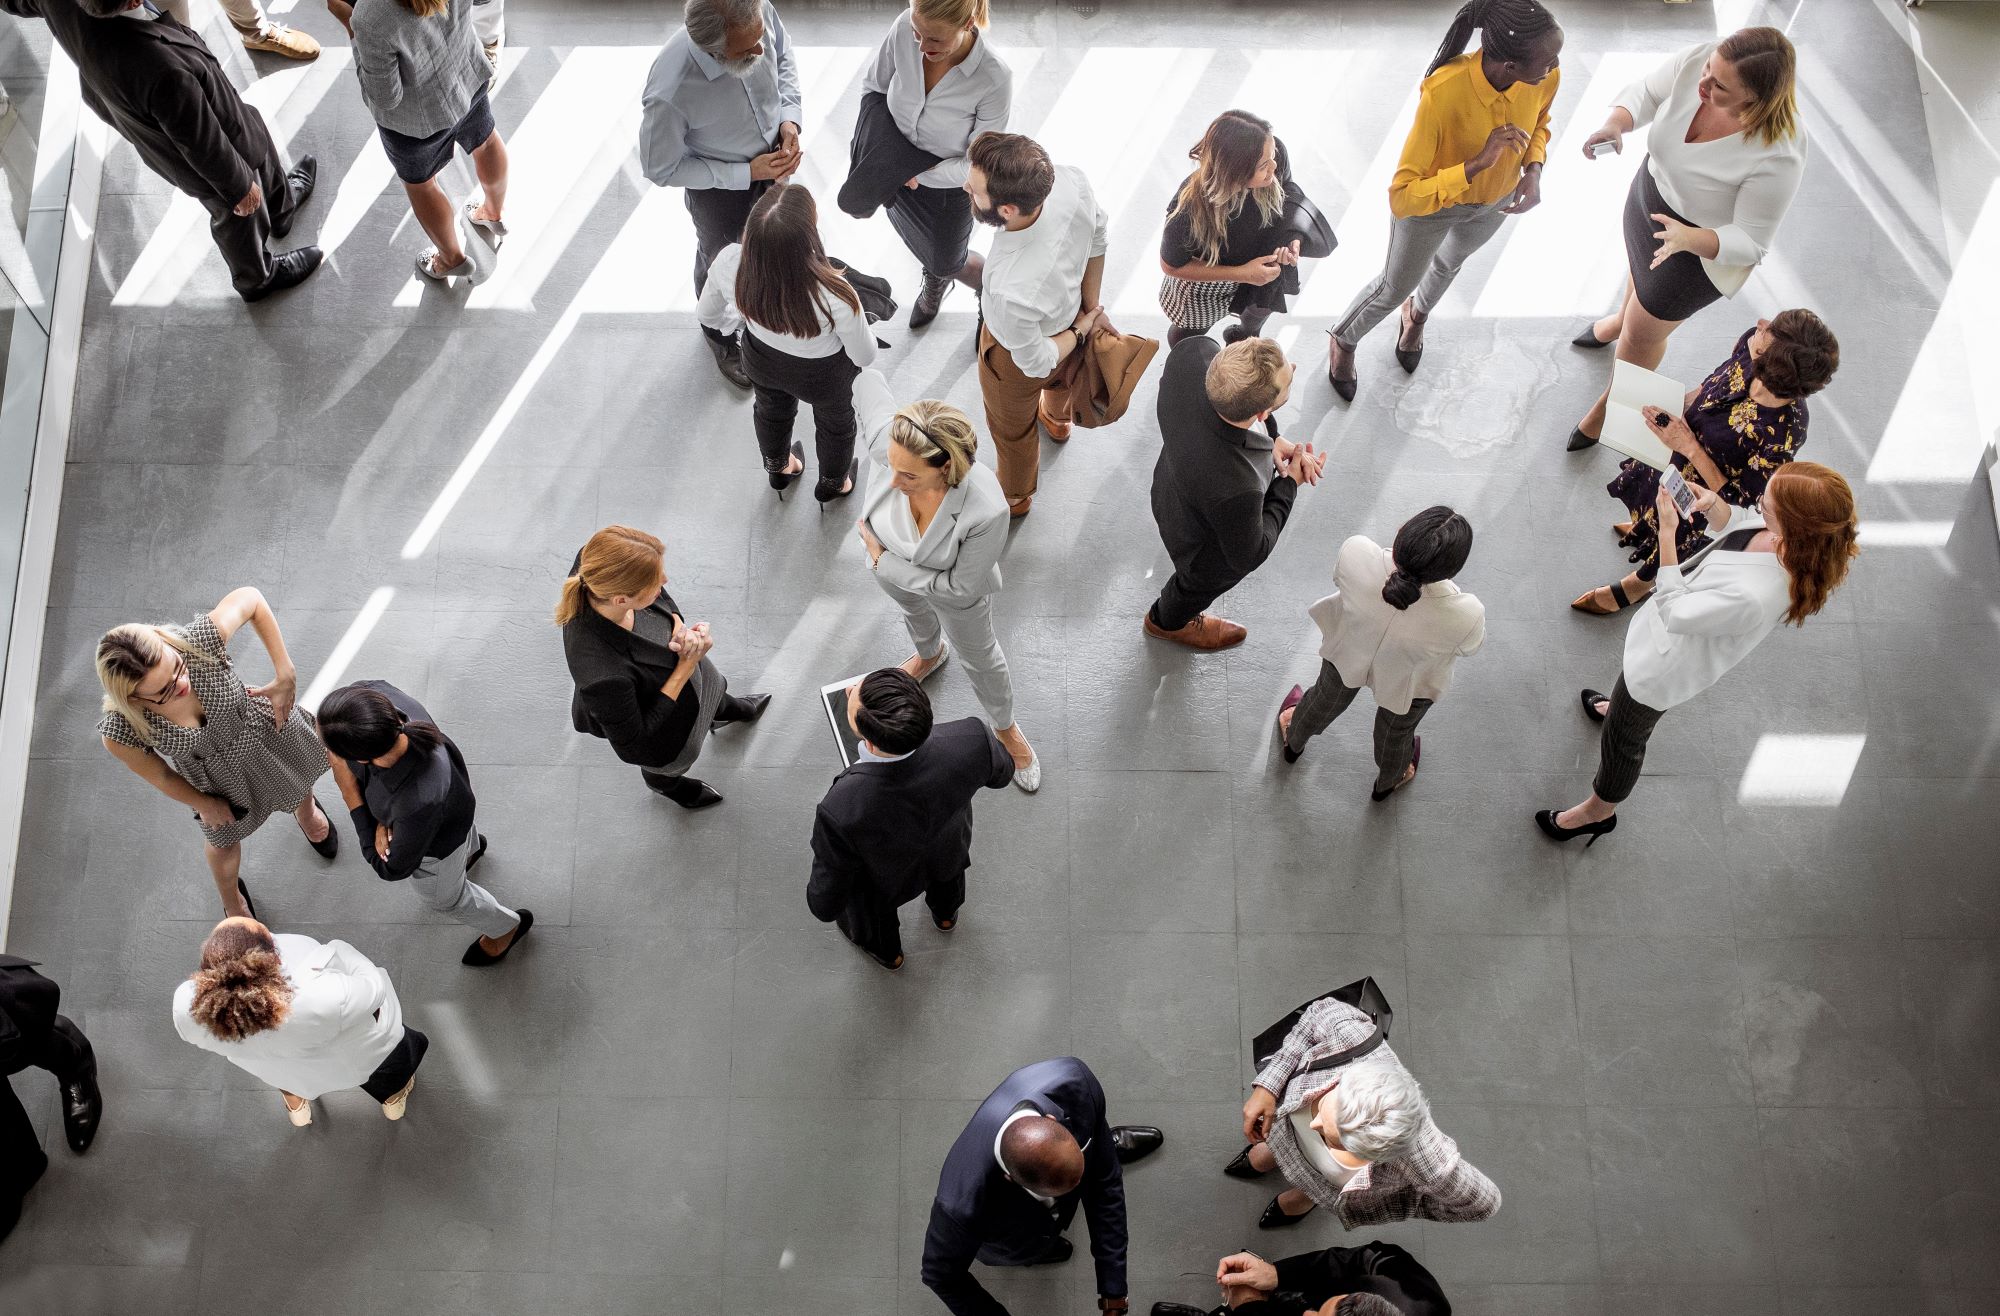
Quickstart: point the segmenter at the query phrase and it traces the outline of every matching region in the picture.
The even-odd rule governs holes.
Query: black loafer
[[[1596,708],[1598,701],[1608,701],[1608,697],[1600,692],[1586,688],[1581,691],[1580,698],[1584,712],[1591,721],[1602,723],[1607,715]]]
[[[272,235],[281,239],[287,236],[295,223],[298,210],[306,204],[315,189],[317,169],[316,158],[309,154],[301,157],[299,161],[286,175],[287,185],[292,194],[292,206],[290,216],[281,226],[273,220]]]
[[[1183,1303],[1162,1301],[1155,1303],[1151,1309],[1151,1316],[1211,1316],[1210,1310]],[[1226,1312],[1227,1308],[1219,1309]]]
[[[75,1075],[61,1084],[65,1138],[72,1152],[83,1154],[92,1143],[101,1120],[103,1104],[96,1077],[96,1067],[93,1059],[86,1062]]]
[[[477,938],[472,942],[462,957],[461,962],[465,966],[484,967],[498,964],[511,952],[532,929],[534,922],[533,911],[524,907],[518,910],[519,922],[508,945],[496,955],[485,951]]]
[[[246,303],[258,302],[275,293],[290,289],[305,281],[321,264],[324,255],[318,246],[303,246],[274,257],[274,271],[270,280],[260,288],[250,290],[240,294]]]
[[[1026,1266],[1039,1266],[1059,1264],[1069,1261],[1074,1253],[1074,1245],[1065,1236],[1057,1235],[1045,1253],[1038,1259],[1025,1263]]]
[[[1580,428],[1574,428],[1568,440],[1566,450],[1572,452],[1581,451],[1598,444],[1599,440],[1586,435]]]
[[[483,834],[478,837],[477,847],[468,858],[465,867],[468,872],[479,863],[487,851],[488,840]]]
[[[1162,1130],[1152,1126],[1117,1126],[1112,1129],[1112,1143],[1120,1164],[1131,1164],[1151,1154],[1164,1144],[1164,1136]]]
[[[724,797],[709,784],[691,779],[682,779],[690,788],[671,795],[663,789],[655,792],[664,795],[683,808],[692,811],[712,807],[723,802]]]
[[[1297,1224],[1307,1218],[1316,1208],[1316,1204],[1305,1212],[1298,1215],[1289,1215],[1282,1210],[1279,1197],[1274,1197],[1261,1214],[1257,1223],[1259,1228],[1268,1230],[1289,1227]]]
[[[1263,1177],[1266,1172],[1255,1168],[1250,1159],[1255,1144],[1246,1144],[1236,1157],[1224,1167],[1223,1171],[1225,1175],[1242,1179],[1255,1179]]]

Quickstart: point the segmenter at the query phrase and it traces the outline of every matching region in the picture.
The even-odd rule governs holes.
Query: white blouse
[[[965,154],[972,140],[986,131],[1003,131],[1008,121],[1011,101],[1011,70],[990,46],[984,33],[975,29],[973,47],[962,62],[946,72],[928,95],[925,90],[923,58],[912,27],[912,10],[906,9],[893,23],[863,81],[863,92],[884,92],[889,111],[899,130],[915,147],[940,157],[940,162],[916,177],[921,186],[947,189],[963,187],[970,171]]]
[[[867,366],[876,358],[876,340],[865,315],[831,293],[824,295],[825,314],[831,318],[820,333],[804,339],[746,320],[735,302],[735,288],[742,251],[741,244],[730,244],[713,259],[697,308],[697,318],[703,326],[729,336],[744,328],[772,349],[799,358],[827,358],[844,351],[856,366]]]
[[[1799,186],[1805,159],[1804,130],[1767,147],[1759,138],[1738,133],[1714,141],[1690,143],[1684,139],[1700,103],[1697,87],[1715,43],[1702,43],[1676,54],[1623,92],[1615,103],[1629,111],[1636,127],[1652,124],[1646,139],[1649,154],[1648,169],[1666,204],[1694,225],[1716,231],[1719,244],[1717,257],[1702,264],[1718,290],[1733,297],[1766,254]]]

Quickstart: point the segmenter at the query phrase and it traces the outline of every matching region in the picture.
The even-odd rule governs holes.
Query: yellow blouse
[[[1559,84],[1560,70],[1553,70],[1537,85],[1518,81],[1504,92],[1496,91],[1483,75],[1480,50],[1471,51],[1448,62],[1424,80],[1418,108],[1389,190],[1392,213],[1401,219],[1431,214],[1449,206],[1492,203],[1511,194],[1527,164],[1544,162],[1549,138],[1549,111]],[[1512,122],[1531,136],[1525,153],[1504,152],[1495,164],[1468,181],[1464,165],[1482,149],[1494,128]]]

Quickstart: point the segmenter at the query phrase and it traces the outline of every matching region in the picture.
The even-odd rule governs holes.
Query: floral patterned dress
[[[1794,459],[1806,440],[1808,416],[1805,400],[1797,399],[1775,408],[1762,406],[1749,396],[1754,370],[1748,347],[1753,330],[1743,333],[1729,358],[1705,379],[1683,417],[1698,442],[1726,479],[1716,492],[1724,502],[1744,508],[1753,505],[1779,467]],[[1606,490],[1624,503],[1633,518],[1634,530],[1619,542],[1631,551],[1640,580],[1653,580],[1658,568],[1657,497],[1659,472],[1635,459],[1626,459]],[[1682,562],[1708,543],[1705,518],[1698,513],[1682,521],[1676,538]],[[1675,452],[1671,462],[1692,485],[1706,484],[1686,457]]]
[[[272,813],[293,811],[308,797],[317,778],[330,770],[311,715],[295,706],[285,727],[277,728],[270,698],[250,695],[235,671],[220,632],[205,612],[186,625],[160,627],[192,650],[186,665],[188,677],[204,711],[201,727],[183,727],[148,710],[143,710],[153,740],[149,745],[118,711],[106,711],[97,728],[101,737],[160,756],[197,789],[229,801],[239,815],[221,828],[211,829],[197,821],[206,839],[218,848],[238,843],[256,830]]]

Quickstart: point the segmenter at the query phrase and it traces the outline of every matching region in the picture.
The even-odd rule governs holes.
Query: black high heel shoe
[[[826,504],[848,496],[858,487],[859,457],[852,459],[842,482],[834,483],[822,480],[817,483],[814,490],[814,497],[822,506],[823,511]]]
[[[790,447],[790,460],[798,462],[798,469],[789,472],[767,473],[771,488],[778,492],[780,501],[784,501],[784,494],[802,478],[804,467],[803,459],[804,455],[803,442],[795,440]]]
[[[1574,427],[1568,439],[1566,449],[1570,452],[1578,452],[1597,445],[1599,440],[1586,434],[1578,427]]]
[[[338,853],[338,832],[331,822],[330,816],[326,814],[323,806],[318,806],[315,798],[315,807],[322,817],[327,819],[329,826],[328,834],[319,841],[313,841],[308,837],[308,845],[323,858],[330,860],[336,858]]]
[[[1263,1177],[1267,1172],[1256,1169],[1250,1159],[1254,1144],[1247,1144],[1236,1157],[1224,1167],[1223,1171],[1225,1175],[1242,1179],[1255,1179]]]
[[[1595,321],[1591,321],[1581,333],[1571,340],[1571,345],[1588,350],[1595,350],[1610,346],[1617,340],[1600,340],[1595,337]]]
[[[1586,688],[1581,691],[1580,697],[1583,709],[1587,717],[1594,722],[1603,723],[1607,714],[1598,710],[1597,705],[1599,701],[1609,702],[1609,697],[1600,692]]]
[[[1306,1211],[1296,1215],[1286,1213],[1281,1207],[1281,1194],[1272,1199],[1258,1219],[1257,1224],[1260,1229],[1276,1229],[1296,1225],[1311,1215],[1316,1208],[1316,1204],[1310,1205]]]
[[[1541,810],[1534,815],[1536,824],[1548,839],[1561,843],[1578,836],[1589,836],[1585,849],[1593,845],[1596,839],[1613,831],[1618,823],[1616,814],[1601,821],[1572,828],[1564,827],[1555,821],[1561,810]]]

